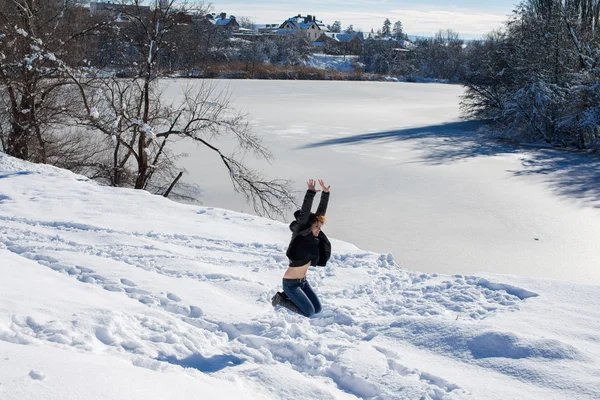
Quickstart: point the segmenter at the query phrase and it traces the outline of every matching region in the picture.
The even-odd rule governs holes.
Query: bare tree
[[[174,0],[159,5],[148,12],[140,8],[137,1],[126,12],[133,25],[129,30],[136,33],[131,42],[139,51],[139,77],[131,79],[96,79],[84,81],[73,74],[72,79],[79,87],[85,112],[77,116],[80,126],[98,132],[110,149],[99,154],[89,173],[114,186],[127,186],[165,195],[169,193],[180,176],[175,163],[177,157],[171,150],[173,140],[187,139],[214,152],[228,171],[235,191],[242,194],[258,214],[271,216],[280,215],[295,203],[288,180],[268,180],[242,162],[243,156],[249,152],[260,159],[269,161],[274,157],[250,129],[245,117],[231,108],[228,93],[216,90],[216,86],[203,83],[187,89],[180,103],[167,104],[161,89],[156,62],[166,47],[167,35],[174,23]],[[236,145],[231,155],[215,144],[215,139],[223,136],[234,139]]]
[[[240,26],[240,27],[254,31],[256,25],[252,17],[242,16],[236,19]]]
[[[4,151],[15,157],[36,162],[51,162],[53,154],[48,153],[50,149],[58,149],[52,134],[56,127],[65,123],[66,111],[73,106],[72,101],[73,97],[68,94],[69,82],[65,73],[67,62],[74,64],[86,58],[86,39],[97,33],[105,24],[87,16],[86,10],[73,3],[54,0],[0,0],[0,93],[6,106],[0,114],[1,141]]]

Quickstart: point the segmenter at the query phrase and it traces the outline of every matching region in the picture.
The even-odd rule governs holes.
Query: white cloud
[[[459,32],[474,34],[484,34],[489,32],[494,29],[500,28],[507,19],[507,15],[503,15],[484,13],[468,13],[455,11],[435,10],[426,11],[410,10],[392,10],[393,17],[402,21],[406,31],[418,33],[419,32],[432,33],[436,32],[440,29],[452,29]]]
[[[401,20],[405,31],[410,34],[427,35],[431,35],[441,29],[451,29],[459,32],[463,34],[474,35],[481,35],[489,32],[494,29],[500,28],[507,19],[507,15],[503,15],[484,13],[473,13],[458,11],[436,10],[392,10],[385,13],[369,13],[349,12],[337,14],[339,18],[343,18],[348,21],[353,21],[354,26],[369,30],[372,26],[376,30],[381,27],[385,18],[389,18],[393,22],[397,20]]]

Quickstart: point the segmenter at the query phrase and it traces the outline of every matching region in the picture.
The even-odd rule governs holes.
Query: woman
[[[316,193],[320,191],[315,189],[315,181],[311,179],[307,182],[308,188],[301,209],[294,213],[296,220],[289,225],[292,232],[292,238],[286,254],[290,261],[289,267],[283,277],[283,292],[276,293],[272,300],[273,307],[280,305],[305,316],[309,317],[321,311],[320,301],[306,280],[307,269],[312,265],[325,266],[331,254],[331,245],[321,228],[326,221],[325,215],[328,203],[330,186],[325,186],[324,181],[318,180],[323,191],[316,213],[311,213],[312,204]]]

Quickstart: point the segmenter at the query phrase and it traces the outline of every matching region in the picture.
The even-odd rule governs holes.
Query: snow
[[[157,138],[153,128],[149,125],[145,123],[143,123],[141,128],[140,129],[140,130],[148,135],[152,140],[156,140],[156,138]],[[118,127],[118,120],[114,122],[117,124]]]
[[[199,398],[248,399],[508,399],[595,399],[600,397],[600,319],[598,286],[497,274],[449,275],[411,271],[398,266],[395,256],[364,251],[331,235],[333,254],[327,267],[310,269],[308,278],[323,302],[323,311],[310,319],[271,306],[269,300],[279,287],[288,262],[284,254],[290,235],[288,224],[219,208],[179,204],[147,192],[99,186],[85,177],[49,166],[31,164],[0,154],[0,399],[98,399]],[[336,194],[332,186],[332,206]]]
[[[327,69],[334,70],[342,72],[350,72],[354,71],[354,65],[358,60],[358,56],[349,55],[345,56],[332,55],[320,54],[311,54],[306,62],[307,66],[320,69]]]
[[[215,18],[215,24],[219,26],[225,26],[229,24],[232,20],[232,18],[230,17],[224,18],[224,19],[219,16]]]
[[[151,40],[149,46],[149,48],[147,60],[148,64],[152,64],[153,52],[153,48],[155,44],[155,40]],[[157,30],[159,29],[157,24]]]
[[[94,120],[98,119],[100,117],[100,113],[95,107],[90,110],[90,118]]]
[[[328,215],[328,234],[366,250],[393,254],[398,264],[405,268],[431,273],[472,274],[483,271],[600,284],[600,247],[597,242],[600,234],[600,160],[596,157],[544,149],[512,147],[477,136],[477,124],[461,121],[458,103],[464,89],[456,85],[377,82],[269,81],[234,80],[214,82],[232,94],[232,106],[249,113],[249,123],[276,157],[271,165],[246,157],[245,162],[272,177],[291,179],[300,191],[308,178],[323,178],[334,190]],[[189,172],[181,180],[201,186],[203,204],[251,213],[252,209],[232,193],[231,183],[217,156],[181,141],[176,152],[190,154],[177,162]],[[170,81],[164,92],[171,99],[177,99],[194,80]],[[225,149],[231,149],[229,141],[214,141]]]

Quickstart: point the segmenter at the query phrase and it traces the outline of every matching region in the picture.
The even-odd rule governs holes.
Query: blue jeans
[[[307,317],[310,317],[315,314],[320,312],[322,308],[319,300],[309,284],[305,279],[295,279],[293,280],[283,279],[283,288],[285,293],[288,297],[299,309],[299,313]]]

